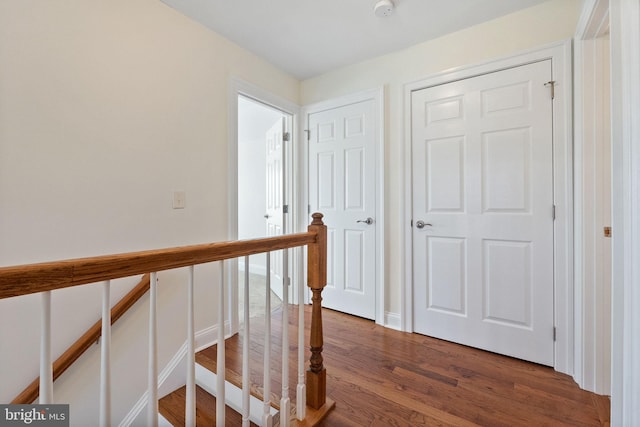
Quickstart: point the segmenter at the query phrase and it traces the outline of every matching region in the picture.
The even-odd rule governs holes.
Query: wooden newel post
[[[321,294],[326,284],[327,256],[327,234],[326,227],[322,221],[323,215],[319,213],[314,213],[312,222],[308,227],[308,231],[316,233],[317,237],[316,242],[308,245],[308,285],[312,292],[312,316],[310,330],[310,348],[311,352],[310,363],[306,379],[306,404],[315,409],[320,409],[326,402],[326,371],[324,367],[322,354],[323,346],[323,337],[321,303],[322,299]]]

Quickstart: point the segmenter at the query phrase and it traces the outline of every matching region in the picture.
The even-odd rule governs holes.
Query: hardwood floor
[[[321,426],[430,426],[441,425],[464,426],[596,426],[607,425],[609,420],[609,398],[580,390],[570,377],[556,372],[550,368],[420,335],[404,333],[387,329],[365,320],[326,310],[323,314],[325,341],[324,358],[328,376],[328,394],[337,404]]]
[[[186,386],[182,387],[159,400],[159,412],[174,426],[185,426],[185,414]],[[206,427],[215,425],[216,417],[215,418],[216,402],[215,397],[211,395],[201,388],[196,385],[196,426]],[[242,416],[228,407],[225,413],[225,424],[232,426],[242,426]],[[250,423],[251,427],[257,427],[254,423]]]
[[[404,333],[384,328],[370,321],[323,309],[324,347],[324,364],[327,370],[327,395],[337,403],[335,408],[320,425],[325,427],[358,426],[602,426],[609,423],[609,398],[580,390],[570,377],[556,372],[550,368],[424,336]],[[251,326],[252,346],[251,377],[258,384],[262,384],[262,320],[254,319]],[[241,372],[241,334],[227,341],[227,368]],[[296,342],[290,345],[290,397],[295,400],[296,365]],[[198,362],[215,370],[215,346],[197,354]],[[273,342],[272,371],[279,372],[281,343],[277,337]],[[297,309],[290,311],[290,337],[296,337]],[[273,401],[278,401],[281,389],[280,378],[274,378],[272,383]],[[280,313],[276,312],[272,321],[275,332],[280,328]],[[310,318],[310,311],[306,310],[305,317]],[[260,392],[262,387],[255,387],[255,391]]]

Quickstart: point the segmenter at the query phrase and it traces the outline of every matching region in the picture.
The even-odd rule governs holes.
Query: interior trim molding
[[[575,230],[574,251],[575,337],[574,378],[581,388],[604,395],[610,394],[611,368],[611,339],[610,276],[607,272],[603,257],[604,243],[601,238],[603,223],[602,201],[611,190],[602,186],[603,173],[611,174],[609,167],[601,162],[609,157],[604,155],[605,132],[609,132],[610,119],[603,109],[609,107],[608,96],[609,79],[608,73],[609,59],[606,50],[609,44],[607,37],[609,29],[609,0],[592,0],[585,2],[574,41],[574,62],[575,66],[574,83],[575,90],[574,127],[575,131],[574,152]]]
[[[612,365],[611,404],[611,426],[631,426],[640,425],[640,340],[640,285],[640,226],[640,147],[638,143],[640,138],[640,78],[640,4],[637,0],[619,0],[610,3],[611,30],[612,132],[612,186],[614,190],[612,196],[612,226],[613,232],[612,249]]]

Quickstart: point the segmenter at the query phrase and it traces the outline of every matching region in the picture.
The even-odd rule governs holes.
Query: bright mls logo
[[[69,404],[37,405],[27,405],[11,404],[9,405],[0,405],[0,427],[22,426],[57,427],[69,427]]]

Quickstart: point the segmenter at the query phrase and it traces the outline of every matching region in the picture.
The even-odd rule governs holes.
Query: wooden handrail
[[[0,299],[126,277],[228,259],[316,243],[316,232],[307,232],[275,237],[197,245],[103,256],[62,261],[0,268]]]
[[[99,320],[89,329],[60,356],[53,364],[53,380],[55,381],[63,373],[87,350],[101,337],[102,329],[101,319]],[[111,324],[113,324],[131,307],[149,290],[150,284],[150,274],[145,274],[137,285],[118,302],[111,310]],[[14,404],[29,404],[35,401],[39,395],[39,376],[21,392],[11,403]]]
[[[326,284],[327,248],[327,236],[322,214],[315,213],[307,232],[267,238],[206,244],[61,261],[0,268],[0,299],[42,292],[144,274],[143,281],[112,309],[112,324],[149,289],[149,273],[291,248],[308,245],[308,285],[313,293],[310,349],[312,354],[307,377],[307,404],[316,409],[323,407],[326,401],[326,371],[323,365],[322,352],[323,345],[321,309],[321,293]],[[97,323],[54,363],[54,380],[94,342],[101,336],[101,321]],[[38,380],[36,380],[11,403],[31,403],[38,397]],[[129,301],[128,296],[135,294]]]

